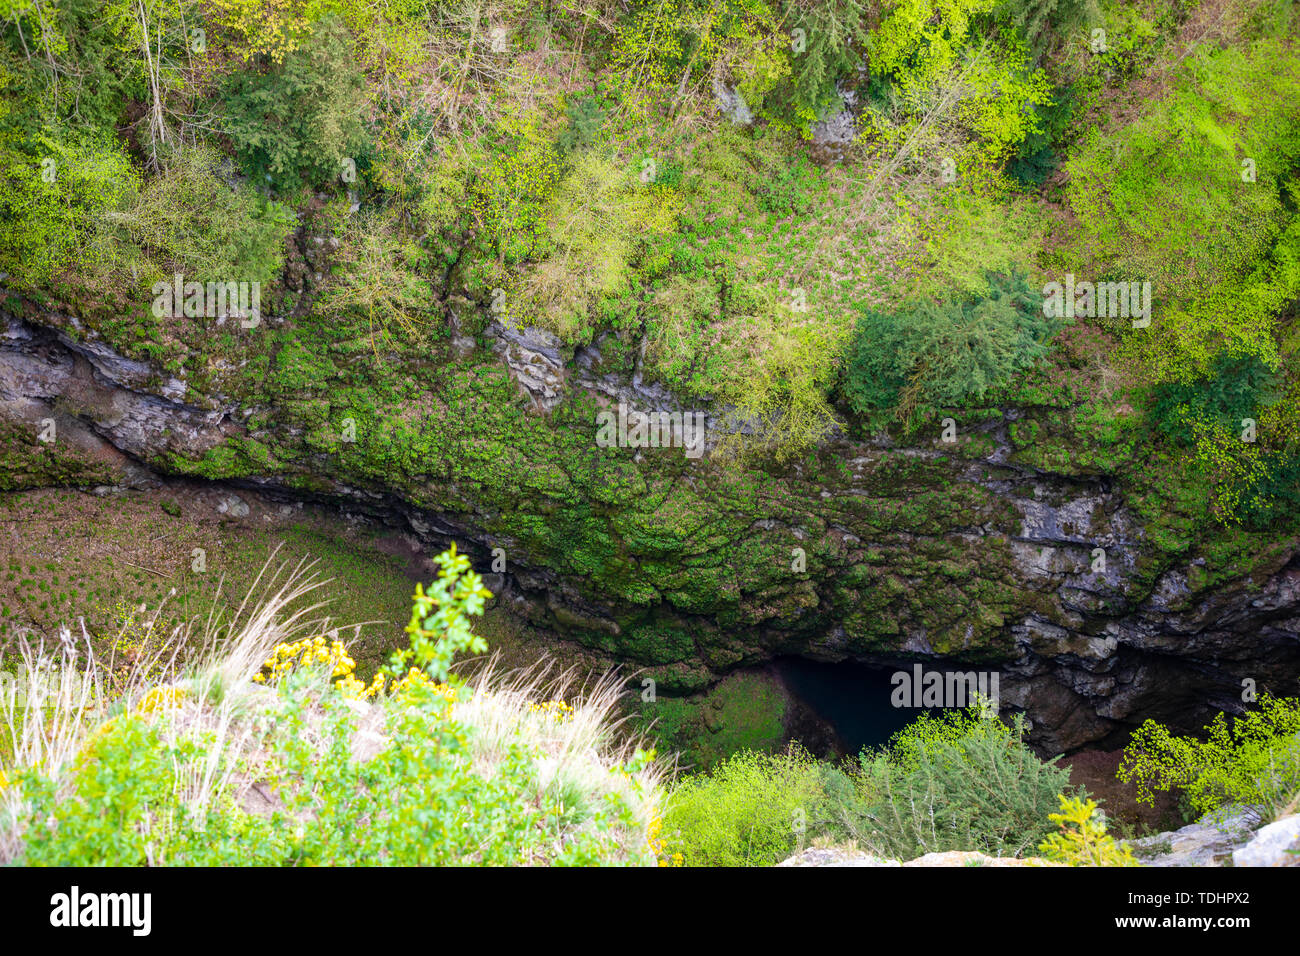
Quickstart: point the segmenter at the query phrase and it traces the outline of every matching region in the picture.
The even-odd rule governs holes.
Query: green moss
[[[1039,434],[1039,424],[1035,420],[1011,422],[1008,428],[1010,440],[1018,447],[1033,445]]]
[[[728,676],[706,692],[688,697],[659,696],[654,703],[638,703],[633,710],[637,724],[657,737],[665,749],[679,753],[682,767],[705,769],[740,749],[776,750],[785,742],[786,699],[777,682],[765,673],[743,672]]]
[[[28,424],[0,419],[0,491],[14,491],[54,486],[86,486],[115,483],[116,473],[110,462],[83,449],[77,440],[69,438],[65,420],[62,434],[56,429],[59,423],[56,417],[55,440],[48,442],[41,441],[38,436],[45,432],[46,425],[36,422]]]

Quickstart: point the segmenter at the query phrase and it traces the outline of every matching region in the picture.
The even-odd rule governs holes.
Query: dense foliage
[[[1286,0],[568,0],[558,3],[440,0],[0,0],[0,285],[7,309],[39,317],[88,353],[132,359],[133,385],[220,421],[220,441],[188,444],[181,428],[129,456],[161,474],[289,487],[306,495],[373,494],[465,518],[485,540],[510,542],[510,561],[580,582],[592,604],[632,609],[618,623],[575,618],[571,633],[601,654],[638,660],[686,692],[772,650],[735,635],[826,611],[857,655],[896,652],[904,634],[922,631],[934,652],[1012,653],[1014,619],[1042,594],[1014,579],[1022,541],[969,530],[997,526],[1008,503],[989,490],[1010,471],[1106,486],[1139,532],[1122,560],[1125,606],[1140,606],[1174,566],[1190,568],[1188,601],[1275,558],[1300,526],[1300,65],[1296,6]],[[494,777],[469,772],[480,742],[443,695],[411,688],[368,701],[393,745],[368,762],[348,759],[359,711],[308,667],[273,682],[274,704],[236,715],[289,785],[277,816],[250,815],[223,790],[178,796],[169,767],[199,768],[219,739],[205,716],[217,704],[191,687],[174,708],[125,700],[61,772],[32,766],[18,784],[34,807],[21,851],[29,861],[232,862],[246,843],[266,862],[648,861],[663,856],[632,786],[644,754],[591,783],[555,781],[535,751],[504,738]],[[850,840],[897,858],[954,848],[1100,862],[1120,860],[1084,799],[1057,800],[1066,778],[1023,746],[1018,726],[959,717],[921,723],[847,770],[803,755],[741,753],[678,786],[662,837],[686,863],[768,864],[816,837]],[[1275,701],[1195,742],[1144,726],[1124,771],[1148,789],[1181,788],[1200,810],[1227,800],[1274,802],[1293,789],[1290,705]],[[597,407],[629,383],[669,405],[709,411],[709,467],[662,450],[603,449],[591,440]],[[33,439],[30,420],[4,418],[0,488],[107,484],[105,457]],[[451,656],[479,645],[460,620],[481,596],[454,588],[419,593],[403,664],[443,683]],[[174,278],[259,286],[266,320],[250,335],[220,314],[158,315],[150,289]],[[1046,288],[1070,280],[1150,284],[1150,323],[1114,315],[1048,316]],[[930,453],[852,458],[828,438],[871,436],[894,448],[949,421],[962,432],[949,451],[981,476],[958,486]],[[124,413],[101,396],[60,396],[49,412],[105,435]],[[529,375],[503,369],[527,332]],[[459,834],[452,806],[482,808]],[[409,817],[395,810],[406,787],[420,808]]]
[[[1157,318],[1150,334],[1129,335],[1137,383],[1193,385],[1216,362],[1250,354],[1276,371],[1287,361],[1283,318],[1296,290],[1288,178],[1300,145],[1290,105],[1300,80],[1285,50],[1286,12],[1271,7],[1233,21],[1234,41],[1166,64],[1161,50],[1189,14],[1181,5],[1149,12],[1097,2],[702,0],[530,9],[416,3],[363,7],[326,0],[288,5],[257,0],[169,0],[143,12],[115,1],[97,18],[85,0],[13,4],[0,57],[0,198],[11,226],[0,237],[0,270],[29,293],[65,292],[82,302],[107,284],[116,308],[138,306],[155,277],[179,271],[202,280],[259,282],[274,308],[358,317],[391,348],[426,346],[441,303],[461,294],[496,317],[545,327],[576,346],[608,333],[649,341],[648,372],[689,395],[730,408],[745,439],[721,444],[784,460],[803,453],[838,423],[837,411],[875,421],[891,410],[903,421],[989,402],[1051,356],[1035,290],[1059,266],[1156,282]],[[1202,422],[1186,464],[1213,485],[1216,517],[1265,522],[1289,494],[1295,401],[1278,394],[1257,448],[1241,450]],[[1011,184],[1042,190],[1063,163],[1072,228],[1054,253]],[[840,119],[845,103],[857,103],[842,173],[810,166],[801,155],[816,123]],[[286,234],[306,222],[343,240],[327,270],[297,264]],[[1095,122],[1105,102],[1121,102],[1144,69],[1168,88],[1125,123]],[[529,59],[542,39],[566,49],[563,69]],[[886,195],[903,213],[890,224]]]
[[[974,709],[948,711],[938,718],[922,715],[877,752],[863,752],[857,765],[844,769],[814,761],[798,750],[776,755],[741,752],[705,774],[688,777],[671,795],[664,819],[666,845],[682,853],[687,865],[759,865],[775,863],[817,840],[854,844],[882,858],[906,860],[946,850],[978,850],[994,856],[1028,856],[1053,830],[1051,814],[1061,793],[1073,794],[1068,772],[1041,760],[1021,742],[1019,720],[1011,727]]]
[[[1206,729],[1207,739],[1176,736],[1160,723],[1148,720],[1135,732],[1125,752],[1119,779],[1136,783],[1139,800],[1152,801],[1155,792],[1176,789],[1186,796],[1190,809],[1198,815],[1214,811],[1226,804],[1245,804],[1273,813],[1293,799],[1300,788],[1300,699],[1273,697],[1261,694],[1258,706],[1235,718],[1221,712]]]

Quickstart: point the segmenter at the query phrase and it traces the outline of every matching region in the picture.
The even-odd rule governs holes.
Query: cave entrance
[[[917,718],[923,710],[937,711],[941,708],[895,707],[892,702],[895,686],[891,678],[900,668],[872,666],[849,661],[830,663],[784,656],[774,661],[772,666],[790,698],[793,712],[790,736],[801,741],[815,756],[826,757],[858,754],[863,748],[885,745],[892,735]]]

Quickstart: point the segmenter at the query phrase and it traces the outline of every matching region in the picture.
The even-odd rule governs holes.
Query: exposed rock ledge
[[[1285,867],[1300,866],[1300,813],[1292,814],[1262,827],[1258,812],[1250,807],[1222,816],[1209,815],[1176,831],[1163,833],[1127,842],[1141,865],[1157,867]],[[1039,858],[1000,858],[973,851],[954,851],[931,853],[907,862],[883,858],[852,849],[839,847],[817,848],[804,849],[777,866],[885,867],[1058,866]]]

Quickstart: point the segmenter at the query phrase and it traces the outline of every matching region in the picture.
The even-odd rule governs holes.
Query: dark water
[[[925,708],[894,707],[890,701],[895,688],[890,679],[898,668],[874,668],[852,662],[826,663],[797,658],[785,658],[777,661],[774,666],[790,692],[819,717],[832,727],[844,752],[855,755],[863,748],[883,745],[896,732],[917,718]]]

